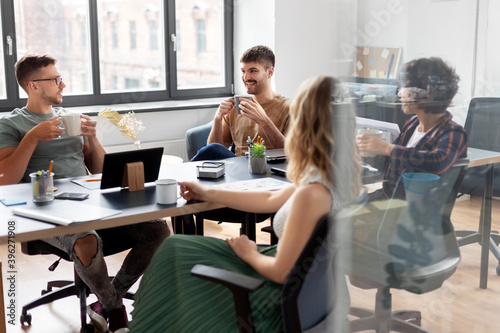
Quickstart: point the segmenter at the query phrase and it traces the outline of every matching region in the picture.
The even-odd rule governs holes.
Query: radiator
[[[141,148],[164,147],[164,155],[170,155],[177,156],[183,159],[183,161],[187,161],[187,155],[185,141],[184,139],[180,139],[176,140],[160,141],[145,142],[141,142]],[[104,146],[104,147],[108,153],[118,152],[132,150],[136,148],[132,142],[128,144],[112,145]]]

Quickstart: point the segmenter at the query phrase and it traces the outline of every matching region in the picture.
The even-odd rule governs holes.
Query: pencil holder
[[[33,202],[48,202],[53,200],[54,198],[53,183],[53,179],[54,173],[50,173],[50,174],[46,171],[40,171],[31,173],[30,174],[31,181],[33,193]]]
[[[248,160],[249,162],[248,167],[249,165],[249,172],[251,173],[258,174],[262,174],[266,173],[267,169],[267,162],[265,157],[258,158],[254,158],[250,157]]]

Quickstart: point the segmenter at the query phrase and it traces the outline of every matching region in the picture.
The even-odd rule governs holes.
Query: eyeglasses
[[[55,81],[56,85],[59,86],[63,81],[63,77],[61,76],[59,77],[47,79],[40,79],[30,80],[34,82],[41,81],[53,81],[51,80]]]

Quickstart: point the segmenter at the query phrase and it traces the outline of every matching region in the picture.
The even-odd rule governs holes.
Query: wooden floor
[[[479,269],[480,247],[475,243],[461,248],[462,260],[456,273],[438,290],[422,295],[416,295],[405,291],[393,290],[393,309],[419,309],[422,313],[422,326],[436,333],[453,333],[462,332],[471,333],[498,332],[500,325],[500,277],[496,275],[497,262],[491,254],[488,276],[488,290],[479,289]],[[71,278],[73,273],[72,263],[62,261],[54,272],[50,272],[46,269],[56,260],[55,256],[24,256],[19,249],[16,254],[18,267],[18,295],[16,302],[20,313],[21,306],[38,296],[48,280]],[[7,333],[27,332],[32,333],[60,332],[75,333],[79,332],[79,316],[78,301],[74,296],[32,310],[32,325],[28,327],[21,327],[18,316],[14,326],[7,324]],[[456,229],[468,229],[477,230],[480,201],[479,197],[457,202],[451,218]],[[220,223],[205,221],[205,235],[222,238],[234,236],[239,233],[239,224]],[[351,287],[350,291],[351,297],[351,305],[372,308],[374,304],[374,291],[367,291]],[[119,269],[125,253],[106,258],[111,275]],[[500,229],[500,201],[494,200],[493,215],[493,228]],[[269,243],[268,234],[258,233],[258,243]],[[6,251],[4,247],[0,250],[1,261],[6,262]],[[132,301],[124,300],[129,313],[132,309]],[[88,302],[94,302],[95,296],[91,295]],[[265,226],[269,222],[263,222],[258,227]],[[132,290],[137,288],[137,283]]]

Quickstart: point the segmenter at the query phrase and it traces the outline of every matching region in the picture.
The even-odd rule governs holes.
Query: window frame
[[[174,52],[174,46],[170,36],[176,33],[175,0],[163,0],[163,7],[165,22],[164,39],[159,41],[165,45],[164,59],[166,67],[166,88],[162,90],[154,90],[108,93],[101,93],[100,76],[100,66],[97,12],[97,0],[88,0],[88,24],[90,37],[88,41],[90,50],[92,85],[91,93],[64,97],[63,107],[99,105],[124,104],[172,100],[205,98],[226,96],[232,94],[233,77],[233,0],[223,0],[223,14],[224,23],[223,27],[224,53],[224,83],[221,87],[182,89],[177,89],[177,52]],[[1,0],[0,5],[0,15],[4,42],[8,34],[13,40],[12,55],[8,54],[8,46],[4,43],[4,50],[5,82],[7,89],[7,99],[0,101],[0,112],[8,111],[26,104],[26,98],[19,98],[18,85],[15,78],[14,65],[17,59],[16,34],[14,16],[14,0]],[[157,25],[157,31],[160,32],[161,27]],[[64,73],[65,69],[61,67],[60,72]],[[161,52],[160,43],[157,52]]]

